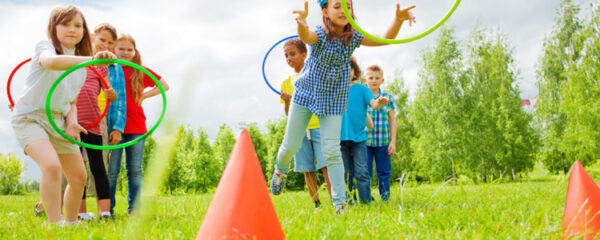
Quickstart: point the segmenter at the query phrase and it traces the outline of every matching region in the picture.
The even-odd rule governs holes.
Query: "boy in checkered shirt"
[[[371,178],[373,174],[373,160],[375,161],[377,173],[379,190],[381,198],[385,201],[389,199],[390,195],[391,155],[395,154],[396,150],[396,131],[395,108],[395,103],[391,94],[381,91],[380,87],[384,82],[383,71],[378,65],[373,65],[367,68],[365,80],[367,85],[375,97],[386,97],[391,101],[384,105],[378,110],[369,107],[368,112],[373,121],[374,127],[368,131],[367,150],[367,159],[369,174]]]

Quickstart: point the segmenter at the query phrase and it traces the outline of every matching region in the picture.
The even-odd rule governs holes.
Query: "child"
[[[348,107],[346,112],[342,117],[341,146],[341,150],[345,171],[345,178],[349,191],[353,191],[354,187],[353,177],[355,179],[360,201],[367,204],[371,202],[370,185],[370,178],[368,177],[367,162],[367,148],[366,144],[367,136],[367,107],[378,109],[390,100],[384,97],[380,97],[376,100],[369,88],[361,84],[356,84],[359,79],[360,74],[360,70],[354,58],[351,58],[351,79],[348,100]],[[356,195],[352,194],[354,199],[356,199]]]
[[[112,124],[108,125],[115,131],[122,131],[125,123],[125,89],[122,70],[118,64],[113,64],[108,66],[108,78],[104,78],[109,81],[117,95],[111,94],[111,102],[107,116]],[[95,28],[92,38],[94,50],[97,52],[107,50],[113,52],[115,43],[117,39],[116,29],[108,23],[102,23]],[[86,200],[86,190],[84,187],[84,193],[79,210],[78,219],[83,220],[92,220],[94,216],[87,213]],[[88,176],[89,185],[87,189],[89,193],[97,195],[95,180],[93,174]],[[99,123],[102,130],[102,145],[107,145],[109,139],[105,134],[107,127],[106,120],[104,119]],[[103,112],[106,102],[104,95],[104,91],[100,90],[100,95],[98,95],[98,101],[99,111]],[[99,208],[98,216],[102,216],[102,209],[109,209],[109,198],[98,205],[105,205]],[[35,216],[39,216],[43,210],[43,206],[40,201],[34,209]],[[87,150],[83,147],[82,152],[84,162],[89,162]],[[104,150],[102,156],[104,165],[108,167],[107,155]],[[100,189],[108,188],[108,181],[103,182],[102,186],[99,186]],[[66,186],[66,182],[63,175],[62,187],[63,191]],[[94,72],[87,77],[97,77]],[[120,141],[120,132],[119,132],[118,141]],[[95,116],[92,121],[98,119]],[[103,170],[106,175],[106,168]],[[113,139],[111,143],[115,144]],[[110,218],[113,216],[106,216]],[[116,102],[114,99],[116,96]],[[115,135],[111,133],[111,136]]]
[[[109,186],[105,164],[103,157],[103,151],[94,149],[84,148],[95,185],[98,210],[98,216],[101,218],[113,219],[110,210],[110,205]],[[77,100],[78,116],[79,125],[88,126],[99,118],[102,113],[98,105],[98,97],[101,91],[102,84],[101,79],[97,74],[90,69],[87,69],[87,78],[81,90]],[[116,38],[116,31],[109,25],[105,24],[103,28],[98,28],[94,31],[93,40],[94,51],[112,51]],[[97,124],[87,129],[88,135],[81,135],[82,142],[96,145],[103,145],[103,130],[101,124]],[[117,93],[111,86],[110,82],[107,82],[108,86],[103,90],[105,94],[112,103],[117,99]],[[84,219],[88,218],[85,204],[86,195],[84,190],[82,204],[80,208],[79,218]],[[105,67],[94,67],[97,72],[101,74],[104,79],[108,79],[108,69]]]
[[[127,106],[126,119],[121,142],[128,142],[141,136],[147,132],[145,114],[141,103],[146,99],[160,94],[160,91],[152,79],[140,71],[128,66],[122,66],[125,81],[126,91]],[[134,208],[136,201],[142,182],[142,162],[145,140],[143,139],[135,144],[125,148],[128,189],[128,213],[135,214]],[[127,61],[142,65],[141,56],[139,50],[137,50],[134,38],[126,34],[121,34],[116,43],[115,52],[118,58]],[[112,151],[108,172],[110,186],[111,204],[111,213],[114,213],[116,187],[117,183],[118,175],[120,171],[123,149],[116,149]],[[165,91],[168,91],[169,85],[158,75],[151,70],[147,68],[146,69],[157,78]],[[149,87],[153,89],[146,91],[143,90]]]
[[[25,154],[29,155],[39,166],[42,174],[40,185],[40,193],[48,221],[54,223],[60,220],[61,206],[60,186],[61,170],[64,174],[69,184],[65,190],[64,199],[65,213],[63,225],[77,225],[77,210],[79,206],[85,183],[86,173],[78,146],[70,142],[58,134],[50,125],[46,115],[45,103],[49,88],[64,71],[77,64],[95,59],[106,58],[113,59],[114,55],[108,52],[98,52],[92,57],[91,43],[85,18],[75,6],[57,7],[51,13],[48,26],[48,36],[51,41],[42,41],[37,44],[30,71],[26,81],[25,88],[15,104],[11,123],[20,144],[24,149]],[[78,93],[85,81],[86,73],[84,69],[79,69],[69,75],[62,81],[54,95],[51,104],[52,116],[57,125],[69,136],[79,140],[81,132],[88,133],[77,123],[77,109],[75,103]]]
[[[310,55],[304,66],[296,83],[285,134],[277,156],[275,170],[271,182],[271,192],[276,195],[281,193],[289,164],[293,155],[300,149],[302,139],[311,116],[315,113],[319,120],[323,154],[327,164],[330,181],[332,185],[332,201],[337,213],[345,212],[346,196],[344,181],[344,169],[340,149],[341,115],[345,112],[348,97],[350,74],[350,56],[359,45],[376,46],[384,45],[365,38],[353,29],[344,16],[339,0],[318,0],[322,10],[323,26],[319,26],[313,31],[309,30],[306,19],[308,12],[308,2],[305,2],[305,11],[293,11],[299,15],[296,19],[298,27],[298,34],[301,40],[310,45],[311,49]],[[414,21],[414,16],[408,11],[414,7],[401,10],[397,4],[396,14],[393,24],[387,32],[384,37],[393,39],[397,34],[404,20]],[[349,7],[352,12],[351,2],[349,0]]]
[[[331,198],[331,189],[327,172],[327,168],[321,150],[319,124],[317,117],[312,114],[306,131],[307,135],[302,140],[302,145],[300,149],[294,156],[295,163],[294,172],[303,172],[305,180],[310,196],[313,201],[316,209],[321,204],[319,199],[316,172],[319,168],[324,176],[328,191]],[[285,113],[288,114],[291,97],[294,89],[294,85],[302,68],[303,68],[305,59],[307,55],[307,49],[305,44],[298,38],[288,40],[284,44],[284,51],[287,62],[290,67],[294,68],[295,74],[291,75],[282,83],[281,96],[281,102],[285,104]]]
[[[383,201],[388,200],[390,196],[390,188],[391,160],[390,155],[395,154],[396,131],[395,106],[392,95],[381,91],[380,86],[384,83],[383,71],[379,66],[373,65],[368,68],[366,72],[366,82],[373,95],[379,97],[381,96],[390,99],[390,103],[383,106],[378,110],[369,107],[368,114],[373,118],[374,127],[368,132],[367,149],[367,160],[370,180],[373,172],[373,157],[376,164],[379,192]]]

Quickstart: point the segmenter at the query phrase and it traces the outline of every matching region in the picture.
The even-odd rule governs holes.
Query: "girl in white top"
[[[99,52],[92,57],[91,41],[85,18],[75,6],[57,7],[51,12],[48,28],[48,40],[37,43],[30,71],[25,84],[25,88],[15,104],[11,122],[19,143],[24,149],[25,154],[29,155],[39,166],[42,174],[40,185],[40,194],[49,223],[60,221],[61,205],[61,170],[64,174],[69,184],[64,195],[64,211],[65,217],[63,225],[73,225],[77,223],[76,219],[86,178],[86,173],[79,147],[60,136],[51,126],[45,113],[45,102],[50,87],[64,71],[80,63],[101,58],[115,59],[114,55],[109,52]],[[86,77],[86,69],[79,69],[68,76],[59,84],[52,99],[51,106],[52,116],[57,125],[68,135],[79,140],[81,131],[87,135],[87,131],[78,124],[77,118],[76,99]]]

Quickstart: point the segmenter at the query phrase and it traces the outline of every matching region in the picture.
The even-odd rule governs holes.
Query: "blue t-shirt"
[[[366,116],[370,100],[375,98],[369,88],[361,84],[356,83],[349,88],[348,107],[346,113],[343,114],[342,119],[341,137],[340,140],[350,140],[356,142],[362,142],[368,140],[368,135]]]

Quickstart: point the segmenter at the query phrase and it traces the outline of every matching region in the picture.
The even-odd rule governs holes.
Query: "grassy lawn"
[[[320,191],[323,207],[315,210],[306,192],[285,192],[280,196],[272,198],[285,233],[288,239],[464,239],[505,239],[510,238],[525,239],[559,239],[567,184],[567,178],[535,180],[521,182],[469,185],[440,184],[411,186],[393,185],[391,201],[381,202],[376,188],[372,190],[376,201],[370,205],[351,206],[343,216],[336,216],[325,191]],[[196,235],[211,199],[211,194],[157,197],[144,200],[142,215],[130,218],[126,214],[126,199],[122,196],[117,200],[116,221],[94,221],[86,223],[82,227],[66,228],[44,226],[45,218],[34,218],[32,208],[38,199],[37,192],[26,196],[0,196],[0,239],[191,239]],[[95,199],[89,198],[88,211],[95,212]]]

